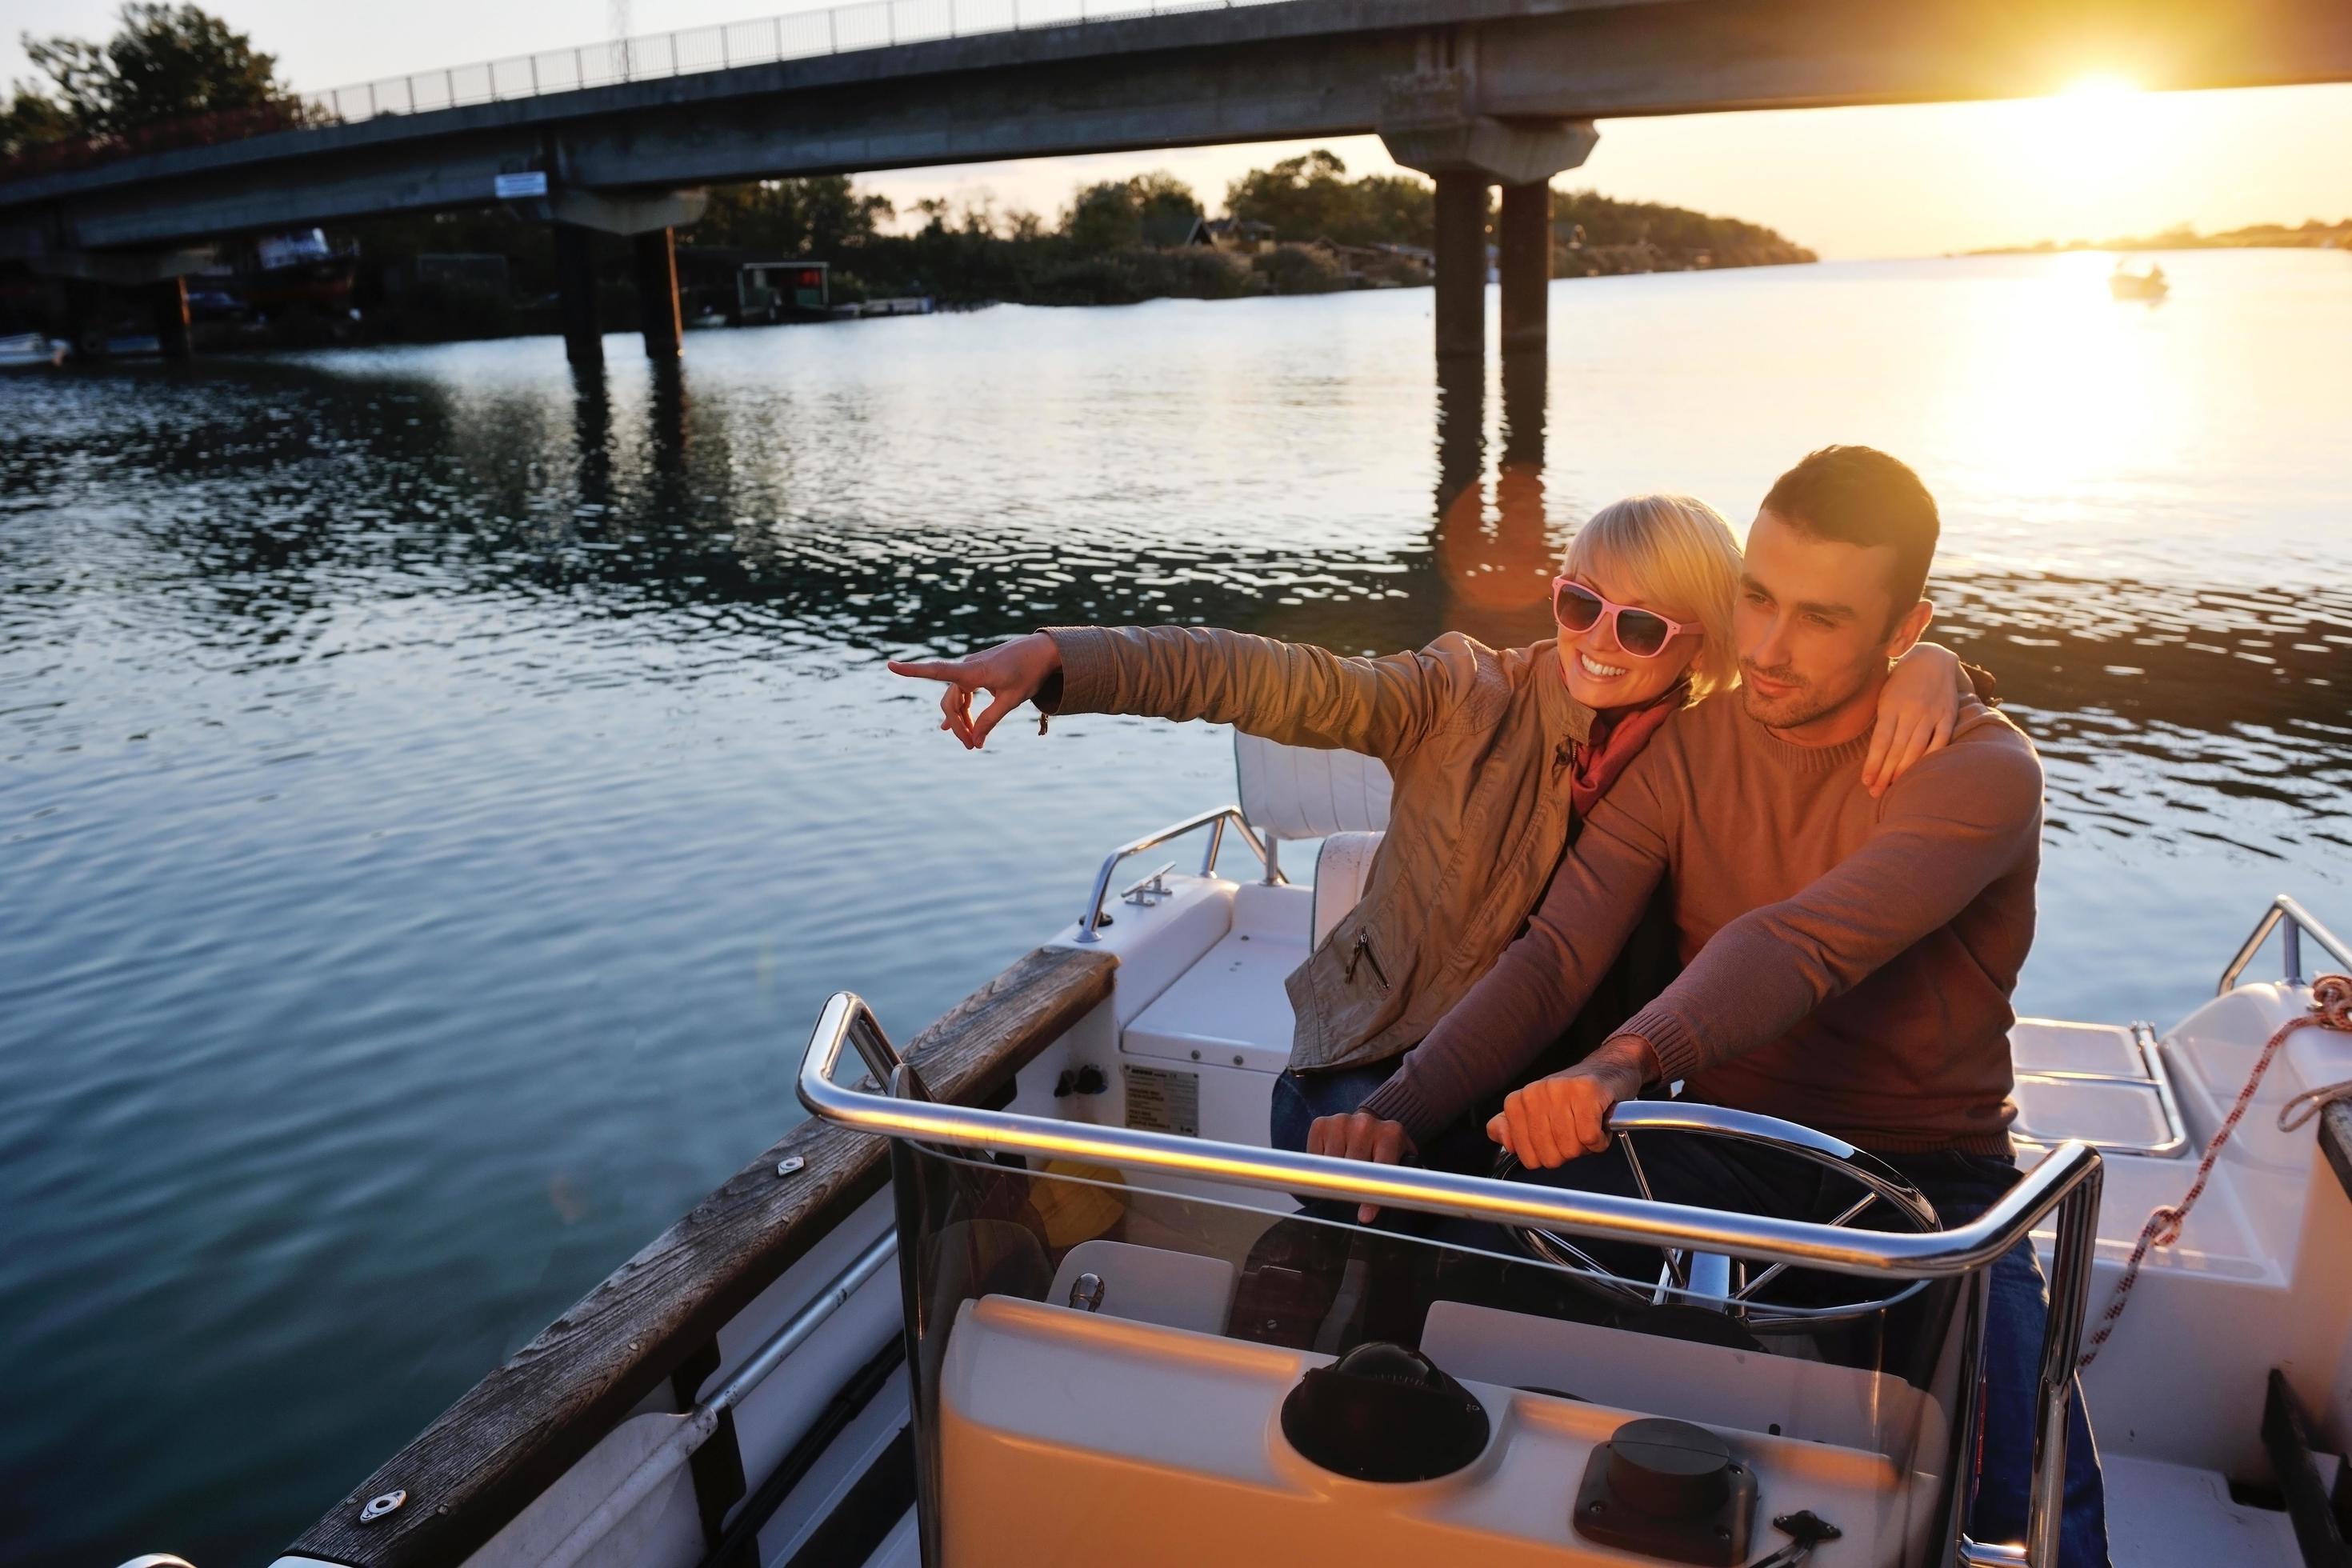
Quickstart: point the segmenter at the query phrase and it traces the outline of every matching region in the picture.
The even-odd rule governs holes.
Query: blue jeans
[[[1983,1459],[1969,1525],[1972,1537],[1981,1542],[2023,1542],[2027,1528],[2034,1427],[2033,1412],[2049,1301],[2045,1283],[2031,1243],[2023,1243],[1993,1263],[1990,1271],[1987,1330]],[[2070,1403],[2065,1486],[2060,1538],[2060,1568],[2106,1568],[2108,1562],[2102,1474],[2078,1379]],[[2010,1161],[1958,1154],[1889,1160],[1927,1197],[1947,1226],[1958,1226],[1977,1219],[2018,1181],[2020,1173]]]
[[[2021,1542],[2028,1521],[2036,1392],[2048,1295],[2031,1244],[2021,1244],[1991,1265],[1986,1333],[1982,1460],[1969,1526],[1973,1539],[1990,1542]],[[1828,1217],[1811,1176],[1820,1170],[1785,1158],[1776,1163],[1712,1140],[1657,1138],[1643,1152],[1644,1171],[1661,1201],[1729,1206],[1795,1218]],[[1947,1226],[1965,1225],[1980,1215],[2020,1178],[2013,1163],[1984,1156],[1941,1154],[1881,1156],[1926,1196]],[[2079,1384],[2071,1403],[2060,1568],[2107,1568],[2103,1480]],[[1285,1072],[1274,1089],[1269,1127],[1275,1147],[1303,1151],[1310,1123],[1319,1116],[1352,1112],[1391,1072],[1387,1065],[1302,1077]],[[1614,1148],[1559,1168],[1522,1176],[1557,1186],[1639,1195],[1621,1153]],[[1438,1168],[1486,1174],[1496,1154],[1481,1126],[1465,1124],[1434,1138],[1421,1163]],[[1843,1185],[1833,1195],[1841,1205],[1852,1195]]]
[[[1274,1148],[1304,1152],[1312,1122],[1321,1117],[1351,1113],[1394,1073],[1395,1062],[1386,1062],[1368,1067],[1303,1075],[1286,1070],[1276,1079],[1270,1109],[1270,1142]],[[1466,1124],[1439,1135],[1412,1163],[1436,1168],[1484,1174],[1491,1171],[1496,1147],[1483,1137],[1483,1127],[1470,1128]]]

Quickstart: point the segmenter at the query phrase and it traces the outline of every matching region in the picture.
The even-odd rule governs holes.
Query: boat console
[[[829,1004],[802,1068],[801,1096],[818,1116],[892,1138],[926,1561],[951,1566],[1476,1559],[1526,1564],[1800,1562],[1884,1565],[2019,1560],[1965,1542],[1962,1516],[1975,1436],[1986,1265],[2046,1221],[2058,1230],[2050,1367],[2072,1368],[2101,1184],[2101,1155],[2081,1142],[2058,1146],[1982,1220],[1951,1231],[1882,1166],[1813,1131],[1718,1108],[1640,1102],[1619,1108],[1621,1137],[1732,1137],[1839,1165],[1893,1222],[1885,1230],[1813,1224],[1297,1154],[1191,1136],[930,1102],[861,1001],[844,994]],[[2037,1522],[2054,1528],[2068,1378],[2045,1385]],[[1654,1277],[1612,1273],[1592,1253],[1648,1248]],[[1318,1216],[1374,1201],[1395,1217],[1373,1227]],[[863,1057],[871,1089],[835,1081],[845,1047]],[[1835,1284],[1830,1294],[1781,1289],[1798,1276]]]

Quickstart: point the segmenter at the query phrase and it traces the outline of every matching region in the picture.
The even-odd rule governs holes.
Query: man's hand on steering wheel
[[[1308,1129],[1307,1153],[1398,1165],[1418,1151],[1401,1122],[1378,1118],[1361,1110],[1317,1118]],[[1370,1225],[1379,1213],[1377,1205],[1360,1205],[1357,1222]]]
[[[1549,1169],[1609,1147],[1606,1117],[1620,1101],[1635,1098],[1658,1071],[1655,1055],[1640,1037],[1622,1036],[1612,1039],[1574,1067],[1529,1084],[1507,1097],[1503,1110],[1487,1122],[1486,1133],[1528,1169]]]

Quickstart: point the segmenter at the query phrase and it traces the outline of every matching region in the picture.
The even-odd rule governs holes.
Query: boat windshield
[[[1395,1560],[1412,1538],[1441,1557],[1481,1532],[1607,1545],[1588,1513],[1611,1442],[1631,1421],[1662,1418],[1706,1429],[1763,1496],[1702,1561],[1744,1562],[1781,1543],[1769,1520],[1800,1507],[1885,1547],[1874,1562],[1946,1561],[1958,1527],[1954,1455],[1967,1453],[1983,1274],[1915,1288],[1895,1281],[1892,1304],[1864,1310],[1780,1276],[1767,1292],[1783,1310],[1748,1316],[1730,1295],[1762,1271],[1696,1257],[1601,1280],[1497,1229],[1412,1214],[1371,1226],[1255,1192],[1183,1178],[893,1142],[928,1562],[1258,1561],[1262,1545],[1315,1525],[1318,1555],[1335,1556],[1348,1540],[1376,1559]],[[1433,1488],[1451,1501],[1399,1510],[1389,1500]],[[1890,1294],[1889,1282],[1844,1279],[1837,1289]]]

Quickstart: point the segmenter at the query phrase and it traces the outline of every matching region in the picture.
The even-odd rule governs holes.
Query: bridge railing
[[[291,127],[358,122],[387,115],[420,113],[632,82],[948,38],[1279,3],[1276,0],[862,0],[856,4],[614,40],[411,73],[292,97],[260,109],[217,112],[142,128],[130,136],[50,143],[0,163],[0,181],[81,167],[171,148],[218,144]]]

